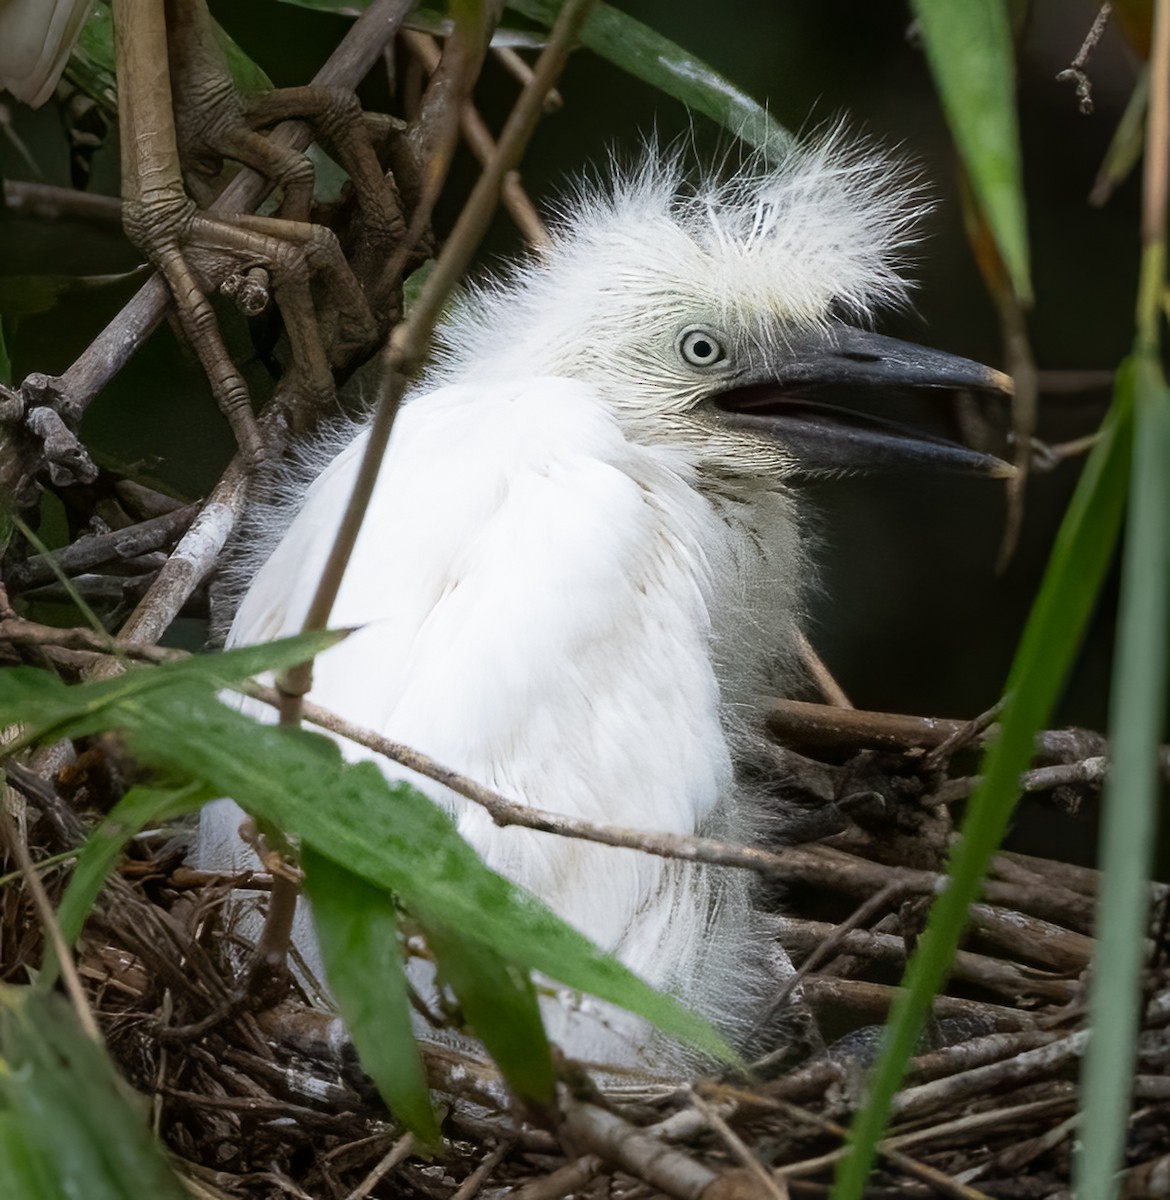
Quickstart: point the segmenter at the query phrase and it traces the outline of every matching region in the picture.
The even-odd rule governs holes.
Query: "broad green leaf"
[[[945,113],[979,203],[992,230],[1017,295],[1026,303],[1031,299],[1028,241],[1015,101],[1014,62],[1011,33],[1004,0],[912,0],[926,52]]]
[[[1155,348],[1137,355],[1136,372],[1134,467],[1123,565],[1116,656],[1112,681],[1109,727],[1113,761],[1104,792],[1099,864],[1103,873],[1098,909],[1089,1008],[1092,1031],[1082,1074],[1081,1152],[1077,1160],[1078,1195],[1105,1198],[1116,1194],[1124,1158],[1143,993],[1142,978],[1150,903],[1149,880],[1152,872],[1161,786],[1158,756],[1166,713],[1167,679],[1167,631],[1170,613],[1170,396]]]
[[[583,44],[605,59],[728,129],[731,133],[763,151],[778,155],[793,146],[793,135],[770,116],[766,109],[703,61],[610,4],[596,3],[590,11],[580,36]],[[560,0],[507,0],[507,6],[534,20],[551,25],[560,9]]]
[[[636,1012],[668,1032],[719,1058],[735,1058],[723,1040],[704,1022],[668,996],[661,995],[558,918],[532,896],[488,869],[458,833],[451,819],[421,793],[404,784],[390,785],[372,762],[344,764],[333,741],[300,730],[261,725],[196,689],[176,687],[123,697],[105,717],[127,731],[142,759],[203,781],[220,794],[231,796],[251,813],[300,838],[307,845],[375,885],[397,895],[422,926],[444,926],[523,968],[539,970],[552,978]]]
[[[76,737],[110,727],[103,710],[126,697],[185,682],[226,688],[265,671],[284,669],[324,650],[346,636],[345,630],[305,634],[257,646],[231,650],[213,655],[196,656],[156,666],[133,668],[115,678],[72,688],[46,671],[26,667],[10,668],[0,673],[0,727],[19,724],[25,726],[26,736],[3,747],[0,759],[33,740],[42,740],[52,734],[61,737]]]
[[[0,985],[0,1164],[19,1173],[4,1177],[6,1197],[83,1197],[87,1200],[183,1200],[186,1194],[150,1133],[145,1121],[145,1110],[136,1110],[103,1049],[82,1033],[64,1002],[58,996],[34,994],[31,990]]]
[[[429,1145],[438,1147],[441,1137],[413,1030],[395,908],[387,891],[373,886],[306,845],[300,858],[328,980],[366,1072],[372,1077],[393,1115]]]
[[[484,1044],[519,1096],[547,1107],[554,1099],[555,1071],[531,977],[497,953],[489,951],[432,917],[425,925],[427,941],[438,961],[440,978],[454,989],[473,1032]]]
[[[972,902],[976,899],[988,864],[1002,840],[1017,799],[1019,776],[1032,759],[1034,734],[1046,723],[1077,653],[1115,547],[1125,505],[1133,427],[1134,367],[1128,361],[1118,373],[1113,404],[1097,443],[1089,457],[1061,527],[1009,677],[999,735],[989,748],[981,770],[982,780],[973,796],[948,868],[949,884],[934,903],[926,928],[904,977],[905,990],[895,999],[879,1058],[872,1074],[867,1102],[856,1116],[851,1132],[852,1152],[840,1163],[832,1200],[860,1199],[889,1115],[890,1103],[921,1034],[932,1000],[945,981]]]

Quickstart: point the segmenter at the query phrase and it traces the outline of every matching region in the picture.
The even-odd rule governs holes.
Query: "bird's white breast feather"
[[[564,379],[539,378],[485,387],[448,386],[403,408],[331,622],[360,629],[317,660],[312,700],[410,746],[514,799],[589,820],[686,834],[705,828],[721,799],[720,831],[735,836],[734,816],[726,810],[733,770],[712,655],[712,616],[742,606],[743,596],[722,594],[738,575],[726,569],[728,527],[719,510],[694,488],[686,459],[668,450],[633,444],[588,385]],[[695,1003],[698,978],[716,1009],[718,957],[707,924],[715,893],[726,890],[727,936],[745,937],[746,893],[742,880],[713,881],[685,864],[518,828],[498,829],[484,811],[434,783],[379,759],[388,776],[409,779],[455,815],[461,832],[491,866],[537,894],[557,912],[655,984],[675,985]],[[250,587],[231,629],[231,644],[247,644],[298,631],[349,494],[365,440],[362,434],[329,464],[307,491],[304,506]],[[239,811],[223,805],[206,810],[201,833],[205,858],[244,853],[234,834]],[[561,1040],[592,1057],[608,1050],[594,1029],[574,1041],[574,1028],[561,1028]],[[346,743],[351,758],[368,752]]]

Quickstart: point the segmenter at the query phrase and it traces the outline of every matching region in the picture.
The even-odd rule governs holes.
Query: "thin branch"
[[[501,193],[501,202],[520,231],[533,248],[543,250],[552,243],[542,220],[520,182],[518,173],[512,170],[504,176]],[[496,151],[496,144],[485,121],[470,101],[462,106],[460,121],[463,138],[482,166],[486,166]],[[403,40],[408,47],[422,62],[427,71],[433,73],[440,61],[440,52],[433,38],[427,35],[408,31],[403,34]]]

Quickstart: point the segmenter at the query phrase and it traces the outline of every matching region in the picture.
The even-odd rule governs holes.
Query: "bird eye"
[[[725,352],[722,342],[712,333],[706,329],[695,327],[684,330],[679,336],[677,343],[678,352],[687,364],[698,367],[709,367],[724,360]]]

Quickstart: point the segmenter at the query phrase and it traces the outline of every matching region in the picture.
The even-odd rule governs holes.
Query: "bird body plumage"
[[[522,802],[596,822],[749,841],[761,823],[759,801],[737,771],[756,737],[762,697],[794,685],[808,565],[784,440],[735,429],[711,415],[709,395],[769,378],[795,339],[904,296],[899,263],[916,203],[890,185],[890,162],[828,138],[773,169],[742,169],[731,182],[686,186],[678,160],[653,152],[609,185],[583,185],[565,202],[551,251],[470,292],[443,322],[437,360],[400,412],[371,504],[333,613],[333,623],[361,628],[318,660],[311,699]],[[407,778],[445,808],[488,864],[523,886],[653,984],[664,986],[741,1039],[758,1014],[769,983],[788,963],[753,902],[745,874],[494,824],[484,811],[434,783],[383,761],[390,778]],[[298,631],[348,498],[366,436],[361,432],[339,452],[324,444],[298,484],[299,512],[264,549],[229,636],[232,644],[254,643]],[[649,1064],[659,1052],[636,1023],[549,1007],[551,1030],[569,1053],[590,1059]],[[202,862],[239,862],[238,815],[222,801],[203,816]]]

